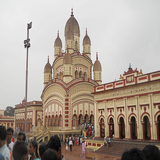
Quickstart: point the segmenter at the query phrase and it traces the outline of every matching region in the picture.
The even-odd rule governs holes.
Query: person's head
[[[7,130],[7,135],[6,140],[7,138],[7,143],[11,143],[11,140],[14,132],[13,128],[9,127]]]
[[[19,141],[25,141],[26,140],[26,136],[25,133],[21,132],[19,132],[17,139]]]
[[[51,137],[47,145],[47,148],[50,148],[54,150],[57,154],[58,160],[61,160],[61,145],[60,140],[58,136],[59,135],[55,135]]]
[[[53,149],[49,148],[44,152],[44,153],[42,157],[42,160],[58,160],[57,154],[56,153]]]
[[[159,147],[157,147],[154,145],[146,145],[142,151],[144,153],[146,160],[156,160],[160,159],[160,152],[158,148]]]
[[[125,151],[122,155],[121,160],[145,160],[145,157],[143,153],[140,149],[136,148],[132,148],[132,149]]]
[[[44,153],[46,150],[46,144],[45,143],[41,143],[39,147],[39,154],[42,160],[42,157]]]
[[[0,147],[4,145],[5,143],[7,133],[6,128],[5,126],[0,126]]]
[[[38,155],[37,148],[38,150],[38,145],[36,141],[31,141],[29,145],[29,154],[32,156],[35,154],[38,159],[39,156]]]
[[[13,152],[13,158],[16,160],[25,160],[28,156],[28,151],[26,143],[23,141],[16,141],[15,145],[14,143]]]

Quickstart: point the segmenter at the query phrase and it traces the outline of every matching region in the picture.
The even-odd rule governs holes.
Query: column
[[[105,102],[105,109],[104,107],[105,115],[105,136],[108,136],[109,135],[109,131],[107,119],[108,118],[107,115],[107,102],[105,100],[104,104]]]
[[[97,106],[98,108],[97,103],[95,100],[94,104],[95,112],[94,110],[95,114],[95,119],[94,123],[95,133],[95,137],[99,137],[98,132],[98,124],[99,126],[98,121],[98,111]]]
[[[115,138],[119,138],[119,129],[117,119],[117,111],[116,104],[116,100],[114,100],[113,104],[114,102],[114,132]]]

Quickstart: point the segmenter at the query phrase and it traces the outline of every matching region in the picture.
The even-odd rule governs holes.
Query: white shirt
[[[9,149],[12,153],[14,144],[11,140],[11,142],[8,146]]]
[[[3,156],[5,160],[10,160],[10,153],[8,148],[5,143],[1,148],[0,146],[0,152]]]

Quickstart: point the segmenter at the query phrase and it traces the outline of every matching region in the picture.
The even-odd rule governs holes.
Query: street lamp
[[[26,101],[25,106],[25,133],[27,133],[27,128],[26,130],[27,126],[27,90],[28,76],[28,50],[30,46],[30,45],[29,41],[30,43],[29,35],[29,29],[33,28],[32,27],[32,23],[31,21],[28,25],[27,23],[27,38],[28,39],[24,40],[24,47],[27,48],[26,55],[26,80],[25,95],[25,103]]]

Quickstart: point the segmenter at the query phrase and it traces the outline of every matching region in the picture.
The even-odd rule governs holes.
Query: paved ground
[[[142,150],[147,144],[160,145],[160,142],[141,141],[132,141],[116,140],[112,140],[111,146],[107,148],[106,146],[101,147],[100,149],[94,152],[94,151],[90,149],[86,149],[86,151],[85,155],[82,155],[82,151],[81,146],[73,146],[72,152],[69,151],[71,150],[66,151],[64,145],[62,145],[62,154],[64,155],[65,159],[66,160],[77,160],[86,159],[103,160],[105,159],[110,160],[120,160],[123,152],[128,149],[134,148],[138,148]],[[103,142],[103,139],[102,140]]]

